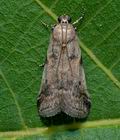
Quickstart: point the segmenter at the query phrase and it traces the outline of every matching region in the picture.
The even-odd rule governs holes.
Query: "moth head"
[[[63,15],[58,17],[58,22],[61,23],[67,23],[65,24],[70,23],[71,23],[71,17],[67,15]]]

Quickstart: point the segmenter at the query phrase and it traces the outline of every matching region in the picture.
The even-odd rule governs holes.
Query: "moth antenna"
[[[41,20],[40,19],[41,24],[47,28],[50,28],[50,25],[47,24]]]
[[[82,14],[77,20],[73,22],[73,25],[76,25],[78,23],[84,18],[85,14],[86,13],[82,13]]]

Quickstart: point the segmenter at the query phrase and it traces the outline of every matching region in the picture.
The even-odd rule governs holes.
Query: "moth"
[[[53,27],[49,45],[47,53],[47,59],[44,68],[41,85],[39,95],[37,99],[37,104],[39,115],[42,117],[51,117],[56,115],[62,112],[74,118],[84,118],[88,116],[90,110],[91,104],[89,94],[87,89],[85,75],[82,62],[81,50],[79,46],[78,40],[75,29],[71,23],[71,18],[67,15],[63,15],[59,17],[58,18],[58,23]]]

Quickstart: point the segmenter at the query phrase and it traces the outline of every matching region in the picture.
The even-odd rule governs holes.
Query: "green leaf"
[[[44,138],[48,139],[51,135],[51,139],[67,139],[67,135],[71,139],[110,139],[120,139],[120,99],[120,33],[120,2],[117,0],[77,0],[72,1],[59,0],[52,1],[44,0],[19,0],[15,1],[9,0],[1,0],[0,3],[0,139],[7,139],[8,136],[11,139],[27,139]],[[45,61],[49,41],[50,33],[41,23],[41,20],[46,23],[50,24],[56,24],[57,16],[67,14],[71,16],[74,22],[83,12],[85,12],[85,17],[81,24],[77,25],[79,41],[81,46],[84,64],[87,80],[88,89],[90,93],[92,102],[92,106],[90,114],[86,122],[67,125],[50,127],[44,126],[37,113],[36,100],[39,90],[43,69],[38,66]],[[76,127],[79,129],[72,131],[68,131],[67,128],[71,129]]]
[[[96,128],[92,129],[78,130],[72,132],[72,133],[68,131],[66,133],[65,131],[61,133],[59,132],[49,135],[49,137],[47,136],[41,137],[43,136],[32,136],[20,138],[16,139],[19,140],[28,140],[43,139],[47,140],[51,139],[52,140],[52,139],[59,140],[64,140],[62,139],[69,140],[74,140],[72,139],[77,140],[99,140],[97,139],[106,140],[119,140],[120,136],[120,129],[118,128]]]

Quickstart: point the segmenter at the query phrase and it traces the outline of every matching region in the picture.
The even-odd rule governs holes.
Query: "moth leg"
[[[45,65],[45,63],[43,63],[38,66],[40,67],[44,67]]]
[[[50,29],[53,31],[55,26],[57,25],[53,24],[55,25],[50,25],[46,23],[41,20],[41,23],[45,28]]]
[[[44,67],[45,65],[46,63],[47,65],[47,58],[46,56],[45,62],[39,65],[39,67]]]
[[[43,26],[49,29],[50,27],[51,26],[47,24],[41,20],[40,22],[41,22]]]

